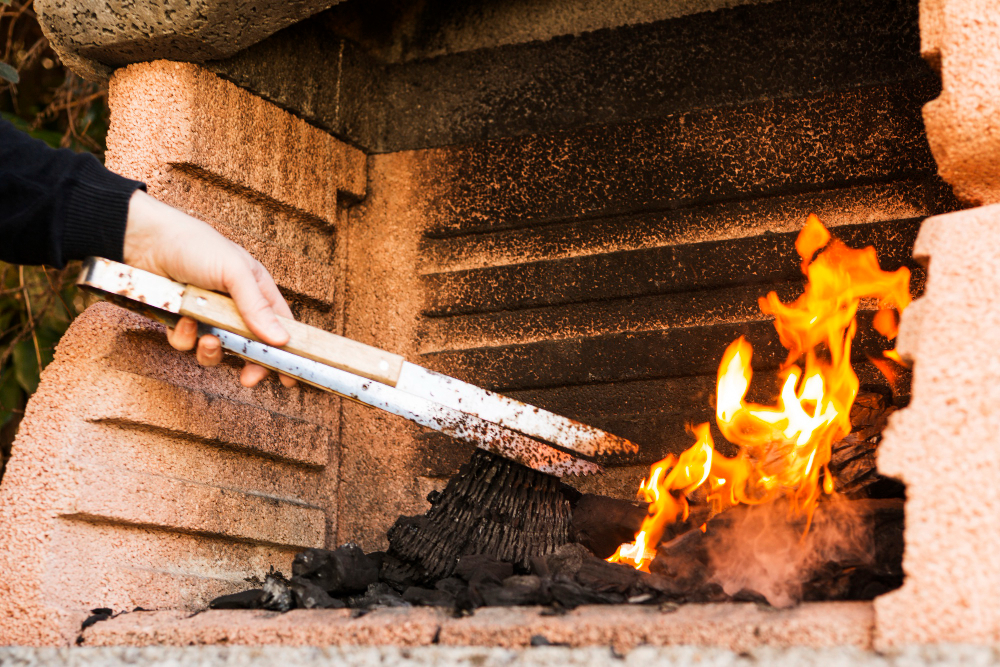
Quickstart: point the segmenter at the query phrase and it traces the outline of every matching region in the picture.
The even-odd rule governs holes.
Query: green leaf
[[[39,381],[39,370],[33,342],[30,338],[17,344],[14,348],[12,356],[15,376],[20,387],[29,394],[33,393],[37,388]]]
[[[0,374],[0,426],[6,424],[13,416],[13,410],[18,409],[21,403],[23,396],[23,392],[16,380],[12,371]]]
[[[19,75],[16,69],[7,63],[0,62],[0,78],[4,79],[14,84],[19,83],[20,79]]]
[[[43,141],[50,146],[54,148],[60,148],[63,135],[59,132],[49,130],[33,129],[29,123],[19,116],[9,112],[0,112],[0,117],[11,123],[18,129],[27,133],[32,137]]]

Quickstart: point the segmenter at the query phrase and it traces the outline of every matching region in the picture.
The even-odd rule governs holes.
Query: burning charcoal
[[[209,604],[210,609],[258,609],[262,607],[263,589],[251,589],[249,590],[240,592],[215,598]]]
[[[878,474],[875,463],[877,447],[881,439],[881,435],[889,417],[897,408],[889,403],[880,393],[859,393],[851,410],[852,433],[833,445],[829,468],[835,480],[836,491],[854,498],[869,496],[880,492],[875,488],[885,486],[898,491],[898,486],[884,483],[887,479]]]
[[[379,579],[379,564],[377,560],[366,555],[361,548],[353,544],[346,544],[332,551],[317,549],[309,549],[296,555],[293,564],[293,575],[306,579],[333,596],[339,596],[362,592]]]
[[[571,530],[571,539],[584,546],[597,556],[603,559],[613,555],[620,544],[632,541],[647,513],[645,504],[640,506],[628,501],[592,494],[582,494],[573,507]]]
[[[700,529],[694,529],[659,547],[655,558],[650,565],[650,571],[673,583],[678,589],[691,590],[699,586],[707,579],[709,574],[707,565],[708,557],[705,542],[705,535]]]
[[[295,608],[307,609],[320,608],[327,609],[342,608],[347,607],[345,603],[329,595],[321,588],[303,577],[293,576],[289,583],[289,587],[294,596]]]
[[[273,611],[286,612],[292,608],[294,601],[292,592],[288,585],[289,582],[279,573],[273,572],[266,576],[262,591],[261,602],[261,608]]]
[[[371,584],[363,595],[353,597],[349,599],[349,604],[352,608],[368,610],[376,608],[391,607],[410,606],[408,602],[398,593],[386,584],[380,582]]]
[[[511,563],[502,562],[487,554],[475,554],[460,557],[455,568],[455,574],[470,583],[477,583],[489,581],[499,584],[505,579],[514,574],[514,569]]]

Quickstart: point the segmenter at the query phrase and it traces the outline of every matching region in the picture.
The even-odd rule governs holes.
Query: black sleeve
[[[144,184],[120,176],[109,171],[91,154],[74,152],[67,149],[56,150],[18,130],[10,123],[0,120],[0,261],[19,264],[45,264],[61,268],[67,261],[95,255],[121,262],[129,199],[136,189],[145,189]]]

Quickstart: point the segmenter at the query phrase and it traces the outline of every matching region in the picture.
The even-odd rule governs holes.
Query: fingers
[[[189,351],[194,348],[197,341],[197,321],[187,317],[182,317],[173,329],[168,328],[167,333],[168,341],[172,347],[180,351]]]
[[[252,269],[261,292],[276,314],[282,317],[293,319],[293,315],[287,303],[281,294],[277,286],[269,272],[260,263],[255,261]]]
[[[227,290],[230,294],[248,327],[251,331],[266,343],[276,346],[282,346],[288,342],[289,335],[277,320],[275,309],[281,309],[283,314],[290,318],[291,312],[271,280],[269,288],[264,280],[270,298],[266,296],[257,277],[260,270],[266,275],[266,270],[255,261],[246,256],[250,264],[238,263],[228,270],[223,279]]]
[[[255,386],[268,375],[269,371],[264,367],[251,363],[247,363],[241,372],[240,377],[240,383],[245,387],[251,388]]]
[[[223,360],[223,352],[220,340],[215,335],[207,335],[202,337],[198,342],[196,357],[199,364],[208,367],[216,366]]]
[[[178,281],[229,294],[250,330],[265,343],[282,347],[289,341],[289,334],[280,324],[278,316],[292,319],[292,313],[267,270],[247,252],[208,225],[137,190],[130,200],[123,250],[125,263]],[[198,362],[209,367],[220,363],[222,356],[221,346],[216,338],[208,337],[198,340],[196,322],[184,317],[168,335],[170,345],[185,352],[196,348]],[[241,373],[241,382],[247,386],[256,385],[268,372],[261,367],[250,363]],[[296,384],[291,378],[282,377],[280,382],[287,387]]]

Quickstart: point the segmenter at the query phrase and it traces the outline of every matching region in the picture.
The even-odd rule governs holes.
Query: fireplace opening
[[[845,351],[860,390],[829,450],[828,485],[804,504],[801,496],[714,513],[693,504],[660,530],[661,557],[635,573],[608,566],[642,531],[646,504],[635,501],[635,487],[657,461],[682,456],[694,440],[686,428],[702,423],[720,458],[739,454],[715,420],[716,368],[734,339],[752,341],[754,380],[745,401],[771,405],[781,393],[784,341],[757,302],[769,292],[788,303],[805,288],[796,241],[807,214],[816,213],[849,248],[871,247],[885,271],[908,273],[907,299],[922,292],[925,271],[912,260],[912,245],[923,217],[958,207],[927,150],[919,109],[939,92],[938,79],[920,58],[917,2],[752,2],[701,13],[598,23],[575,34],[539,39],[546,25],[512,31],[511,16],[488,2],[468,11],[431,4],[401,18],[376,5],[347,2],[248,51],[240,60],[212,65],[215,71],[266,97],[294,107],[297,91],[262,74],[258,63],[294,40],[335,33],[361,72],[379,71],[379,127],[345,124],[316,105],[300,108],[313,121],[378,155],[412,150],[428,180],[415,264],[422,288],[415,342],[419,362],[639,442],[639,455],[608,463],[606,474],[555,487],[436,433],[419,434],[410,470],[432,486],[429,511],[395,520],[384,540],[342,529],[341,537],[367,548],[383,604],[396,597],[468,608],[499,600],[562,604],[550,588],[561,567],[547,565],[548,555],[588,564],[587,585],[566,576],[591,601],[765,600],[781,606],[804,600],[867,600],[901,586],[904,488],[874,469],[878,442],[889,415],[909,401],[909,370],[882,355],[887,346],[876,298],[861,304],[854,343]],[[513,495],[475,487],[481,467],[518,480]],[[296,581],[269,580],[293,605],[308,568],[300,562]],[[759,559],[725,549],[732,540],[759,544]],[[324,573],[341,556],[313,553]],[[510,510],[517,506],[545,507],[543,515]],[[356,589],[349,604],[372,604]]]
[[[921,58],[918,0],[715,0],[618,4],[571,0],[533,2],[346,0],[229,56],[193,64],[169,40],[120,42],[117,50],[90,44],[82,54],[114,67],[109,165],[148,184],[150,193],[208,220],[263,260],[301,320],[399,354],[405,359],[630,439],[640,451],[587,478],[554,480],[475,450],[468,445],[307,388],[243,390],[234,383],[235,363],[208,371],[166,348],[160,332],[111,308],[90,309],[49,378],[3,480],[4,497],[43,498],[50,468],[62,477],[59,501],[0,513],[10,549],[0,555],[20,589],[0,607],[35,619],[3,632],[73,641],[89,608],[156,609],[181,642],[257,637],[247,618],[271,622],[269,641],[285,641],[283,619],[390,618],[365,611],[405,603],[426,644],[451,631],[442,608],[472,622],[493,643],[496,606],[532,604],[573,638],[579,622],[601,630],[605,611],[562,614],[579,604],[622,613],[613,633],[642,618],[636,641],[677,642],[659,613],[679,608],[696,627],[684,640],[713,643],[699,628],[756,611],[755,601],[814,616],[805,624],[768,608],[766,617],[808,634],[831,618],[848,619],[852,639],[829,640],[871,646],[875,611],[903,581],[905,487],[875,469],[879,442],[888,418],[910,400],[910,372],[886,359],[877,298],[862,301],[849,360],[859,386],[844,431],[829,443],[831,488],[809,513],[795,497],[707,512],[714,481],[687,494],[689,506],[660,527],[659,558],[634,568],[650,496],[635,493],[655,465],[710,437],[720,458],[740,455],[716,421],[718,370],[731,344],[742,338],[753,345],[748,403],[772,407],[780,396],[787,349],[760,299],[772,292],[788,304],[806,288],[796,241],[811,212],[848,248],[873,248],[883,271],[910,270],[909,297],[921,296],[927,273],[912,257],[923,220],[960,208],[929,150],[921,111],[942,92],[939,77]],[[96,622],[84,641],[166,641],[135,623]],[[198,613],[211,605],[220,608],[343,608],[340,614]],[[694,602],[720,602],[724,613],[706,621]],[[624,545],[631,545],[632,564],[608,562]],[[758,552],[728,549],[750,541]]]
[[[639,503],[579,491],[554,477],[479,449],[442,490],[429,494],[430,509],[422,515],[399,518],[388,532],[389,550],[368,554],[352,543],[331,551],[312,549],[296,555],[291,579],[272,571],[259,588],[214,599],[213,608],[260,608],[283,612],[295,608],[370,608],[413,605],[442,606],[463,614],[484,606],[547,605],[560,611],[588,604],[674,604],[688,602],[755,601],[785,608],[803,601],[868,600],[902,585],[904,488],[877,473],[874,459],[882,430],[895,407],[882,393],[863,392],[850,359],[862,303],[886,348],[868,359],[892,385],[907,365],[890,344],[898,333],[899,314],[911,303],[910,270],[881,271],[874,248],[852,249],[833,237],[816,216],[812,214],[794,242],[807,283],[798,298],[784,304],[774,290],[759,301],[761,311],[772,316],[787,356],[774,378],[782,387],[765,405],[747,400],[753,382],[753,344],[741,336],[729,345],[720,363],[714,403],[717,427],[727,440],[716,449],[709,422],[687,427],[697,441],[678,456],[670,455],[653,465],[639,487]]]

